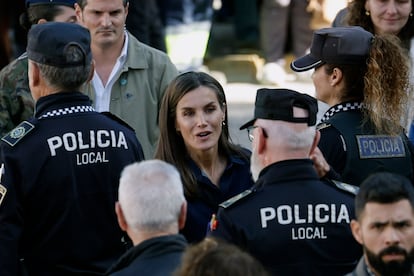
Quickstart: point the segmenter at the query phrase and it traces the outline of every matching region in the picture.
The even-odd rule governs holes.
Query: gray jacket
[[[369,272],[368,272],[364,257],[361,257],[360,262],[359,260],[357,267],[351,273],[344,275],[347,276],[375,276],[375,275]],[[411,271],[410,275],[414,275],[414,267],[413,265]]]

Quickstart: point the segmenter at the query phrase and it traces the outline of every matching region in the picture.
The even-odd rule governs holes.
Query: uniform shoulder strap
[[[353,195],[354,196],[358,193],[359,189],[359,187],[357,186],[342,182],[337,180],[329,179],[328,178],[328,183],[329,183],[338,189],[344,191]]]
[[[248,189],[234,196],[220,204],[218,205],[221,207],[226,208],[230,207],[230,206],[253,193],[254,192],[250,189]]]
[[[3,137],[1,140],[13,147],[14,146],[24,137],[36,127],[31,123],[27,121],[23,121],[16,127]]]
[[[324,122],[322,123],[321,123],[316,126],[317,130],[321,130],[325,128],[331,127],[332,125],[330,123]]]

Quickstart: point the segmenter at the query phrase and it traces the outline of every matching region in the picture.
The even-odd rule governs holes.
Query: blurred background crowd
[[[282,85],[285,80],[297,80],[302,75],[296,75],[288,68],[286,59],[305,54],[310,44],[313,30],[330,26],[337,12],[347,5],[345,0],[206,0],[130,0],[129,13],[125,27],[141,41],[162,51],[167,52],[171,59],[180,71],[199,69],[222,72],[225,81],[259,83],[273,85]],[[0,69],[25,52],[27,31],[19,24],[19,17],[26,9],[24,0],[2,1],[0,5]]]

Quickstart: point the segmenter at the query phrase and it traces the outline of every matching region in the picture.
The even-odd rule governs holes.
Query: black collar
[[[321,119],[321,123],[325,122],[328,120],[337,113],[342,112],[344,112],[352,110],[358,110],[362,109],[363,105],[363,103],[361,102],[345,102],[333,106],[331,107],[326,111]]]

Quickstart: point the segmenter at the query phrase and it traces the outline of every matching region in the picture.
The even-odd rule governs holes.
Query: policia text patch
[[[376,135],[356,135],[359,151],[359,155],[361,159],[380,158],[386,158],[405,157],[406,155],[405,149],[402,137],[398,136]]]

